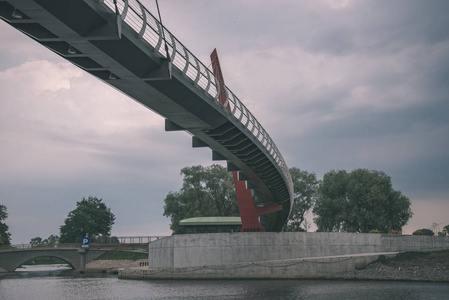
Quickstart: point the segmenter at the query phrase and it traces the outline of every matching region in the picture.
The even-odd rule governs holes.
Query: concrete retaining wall
[[[119,270],[119,278],[142,279],[195,279],[276,278],[320,278],[332,275],[339,272],[350,271],[376,260],[380,255],[393,256],[399,252],[419,250],[449,249],[449,237],[415,236],[344,233],[220,233],[214,234],[179,235],[168,237],[149,244],[149,268]]]
[[[374,234],[340,233],[302,233],[284,232],[280,233],[228,233],[206,234],[178,235],[172,236],[150,243],[149,250],[149,268],[177,268],[222,265],[245,262],[253,262],[331,256],[366,253],[387,252],[399,252],[416,250],[449,249],[449,237],[388,235]]]
[[[125,269],[119,270],[118,274],[119,278],[126,279],[242,279],[282,279],[321,278],[345,271],[353,270],[358,267],[362,267],[375,260],[382,254],[389,257],[397,254],[396,253],[382,253],[358,255],[352,255],[324,257],[282,260],[245,263],[238,263],[222,265],[173,268],[152,268]]]

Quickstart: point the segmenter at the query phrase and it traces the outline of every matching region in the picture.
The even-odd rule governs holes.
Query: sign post
[[[84,248],[88,248],[89,246],[89,238],[85,237],[87,238],[83,238],[82,241],[82,245],[80,245]]]

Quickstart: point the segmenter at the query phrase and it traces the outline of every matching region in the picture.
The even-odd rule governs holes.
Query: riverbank
[[[439,250],[435,251],[417,251],[395,254],[391,253],[372,257],[374,255],[358,255],[322,258],[313,258],[276,262],[244,263],[227,266],[202,267],[196,268],[158,269],[146,267],[119,269],[119,278],[126,279],[236,279],[250,278],[255,279],[320,279],[343,280],[415,281],[432,282],[449,282],[449,250]],[[350,271],[336,271],[339,270],[346,270],[346,268]],[[239,271],[232,274],[235,270]]]
[[[82,274],[110,274],[117,275],[119,269],[128,268],[137,268],[145,266],[148,266],[148,259],[129,260],[125,259],[117,259],[113,260],[95,260],[87,264],[85,269],[81,270],[75,270]]]
[[[128,268],[136,268],[141,267],[148,266],[148,253],[136,251],[110,250],[100,256],[96,259],[86,264],[85,269],[76,271],[82,274],[112,274],[117,275],[119,269]]]
[[[449,282],[449,250],[441,250],[439,251],[419,251],[400,253],[396,256],[392,258],[388,258],[381,256],[375,261],[365,266],[352,271],[343,272],[325,277],[328,279],[351,280],[389,280],[412,281],[447,282]]]

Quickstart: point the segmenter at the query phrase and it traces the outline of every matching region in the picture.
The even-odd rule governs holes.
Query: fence
[[[106,245],[122,246],[140,244],[148,244],[155,241],[167,236],[132,236],[118,237],[112,236],[114,237],[103,237],[98,241],[90,242],[96,246],[108,246]],[[65,243],[43,244],[24,244],[4,245],[0,246],[0,251],[21,250],[29,249],[50,248],[81,248],[81,241],[78,243]]]

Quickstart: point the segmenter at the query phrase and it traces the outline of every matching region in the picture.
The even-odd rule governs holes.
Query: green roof
[[[195,218],[190,218],[179,221],[179,225],[184,226],[206,225],[241,225],[241,218],[239,217],[193,217]]]

